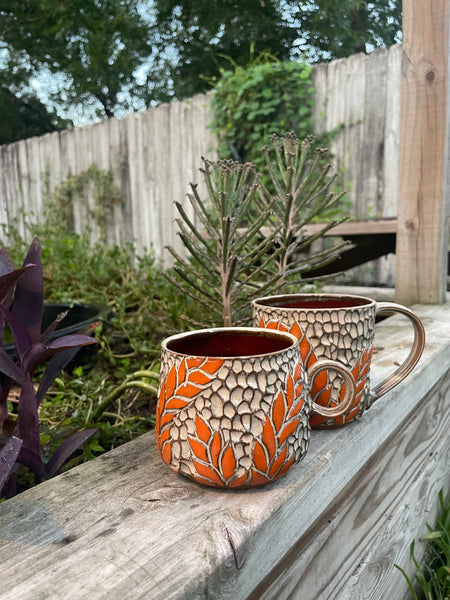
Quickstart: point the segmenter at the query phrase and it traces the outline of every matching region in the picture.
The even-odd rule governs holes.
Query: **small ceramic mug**
[[[207,486],[226,488],[246,488],[266,484],[278,478],[306,454],[310,438],[310,415],[317,412],[325,418],[331,418],[347,412],[354,400],[355,382],[348,370],[330,360],[319,361],[306,370],[301,361],[298,340],[293,334],[248,327],[204,329],[175,335],[165,339],[162,344],[160,386],[157,404],[155,432],[157,447],[162,459],[171,469]],[[339,370],[346,382],[347,392],[341,404],[335,407],[321,407],[311,400],[309,383],[332,367]]]
[[[345,415],[330,418],[319,414],[313,415],[311,419],[311,427],[320,428],[336,427],[348,423],[361,414],[375,401],[402,381],[414,368],[423,352],[425,341],[424,328],[419,318],[409,309],[401,305],[389,302],[376,302],[369,298],[359,296],[331,294],[293,294],[255,299],[252,303],[253,321],[255,326],[290,332],[300,339],[300,350],[302,359],[308,368],[320,358],[333,359],[348,367],[356,380],[357,392],[354,404]],[[375,329],[375,318],[378,313],[399,312],[408,317],[413,325],[414,338],[409,355],[395,371],[371,391],[369,379]],[[315,379],[312,388],[312,396],[314,401],[323,406],[333,406],[337,404],[345,388],[345,384],[337,372],[328,371]]]

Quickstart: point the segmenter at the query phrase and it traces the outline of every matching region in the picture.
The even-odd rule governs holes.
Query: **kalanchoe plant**
[[[43,276],[41,260],[41,249],[38,239],[34,239],[21,269],[15,269],[5,249],[0,250],[0,341],[3,340],[4,328],[7,323],[13,337],[18,360],[11,359],[4,348],[0,346],[0,490],[8,498],[16,493],[16,463],[23,464],[33,472],[36,483],[55,475],[71,454],[95,433],[96,428],[76,432],[64,440],[47,463],[42,460],[41,453],[38,408],[47,391],[59,373],[74,356],[81,346],[97,343],[92,337],[79,334],[63,336],[48,344],[49,336],[64,316],[63,314],[42,333],[41,330],[44,302]],[[21,387],[17,416],[10,415],[8,411],[8,396],[14,383]],[[48,361],[38,384],[35,380],[36,369],[46,360]]]
[[[201,199],[195,184],[191,184],[191,192],[188,196],[196,218],[192,220],[180,203],[175,203],[182,218],[177,220],[180,238],[190,254],[190,260],[184,259],[171,247],[167,248],[177,261],[173,269],[179,278],[167,274],[168,279],[184,293],[190,296],[204,307],[205,320],[197,325],[218,325],[229,326],[240,325],[241,311],[248,306],[257,289],[261,292],[271,288],[278,276],[270,273],[267,266],[273,259],[270,253],[273,243],[271,235],[261,239],[260,230],[267,222],[271,214],[272,201],[264,197],[259,174],[252,163],[241,164],[233,161],[223,160],[214,163],[203,158],[203,172],[208,195],[208,200]],[[250,210],[253,218],[248,222]]]
[[[322,152],[311,150],[312,138],[307,138],[302,144],[295,134],[286,134],[282,139],[272,136],[272,149],[263,149],[267,170],[266,176],[272,180],[275,196],[261,183],[262,176],[254,165],[222,160],[215,163],[205,160],[203,170],[207,193],[207,199],[200,198],[196,185],[191,184],[191,192],[188,196],[196,218],[191,218],[180,203],[176,203],[181,219],[176,219],[181,240],[189,256],[184,259],[173,247],[168,248],[176,261],[172,271],[166,277],[185,294],[193,299],[204,308],[203,320],[194,323],[202,326],[217,325],[232,326],[249,323],[250,300],[267,292],[276,293],[293,284],[300,285],[317,278],[308,278],[307,272],[333,260],[346,242],[337,244],[333,248],[316,251],[311,244],[344,219],[332,220],[324,224],[316,235],[306,235],[304,226],[316,219],[333,206],[337,205],[343,194],[336,194],[333,188],[336,176],[329,176],[331,165],[323,166]],[[298,253],[307,248],[309,252],[304,257]]]
[[[270,177],[275,193],[273,212],[274,216],[271,220],[271,226],[276,232],[275,241],[280,251],[273,261],[280,276],[278,288],[281,292],[286,285],[302,284],[314,279],[307,276],[308,271],[324,266],[336,258],[348,242],[340,242],[331,247],[323,250],[311,252],[303,259],[299,260],[299,253],[308,248],[328,231],[346,219],[329,219],[315,234],[306,235],[304,227],[338,204],[345,192],[335,193],[333,188],[337,178],[337,174],[330,175],[332,164],[323,164],[323,156],[327,153],[326,149],[312,150],[313,136],[308,136],[302,142],[294,133],[288,133],[281,139],[275,135],[271,135],[271,146],[263,149],[267,171]]]

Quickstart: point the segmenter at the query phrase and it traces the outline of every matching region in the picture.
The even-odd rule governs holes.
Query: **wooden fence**
[[[95,124],[33,138],[0,147],[0,223],[10,224],[15,217],[20,223],[27,216],[35,221],[42,217],[43,199],[71,174],[79,174],[95,164],[101,169],[111,169],[121,195],[120,203],[114,204],[108,217],[107,238],[114,243],[134,242],[138,253],[151,247],[167,265],[170,261],[164,246],[169,244],[179,248],[174,220],[177,214],[173,201],[185,202],[190,181],[201,182],[199,171],[202,156],[215,157],[216,139],[208,126],[211,120],[211,95],[198,95],[187,101],[164,104],[120,119],[112,118]],[[360,218],[368,216],[396,216],[397,197],[401,46],[394,46],[389,49],[378,50],[368,55],[360,54],[314,67],[315,103],[314,119],[317,132],[338,129],[332,145],[337,169],[341,172],[354,215]],[[360,282],[393,285],[394,261],[382,259],[359,268],[355,276]],[[74,215],[77,232],[86,226],[80,207],[74,206]]]

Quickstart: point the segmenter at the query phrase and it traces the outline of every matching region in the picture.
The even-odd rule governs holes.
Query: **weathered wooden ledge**
[[[277,483],[255,491],[227,492],[205,489],[171,473],[158,458],[152,432],[0,505],[1,599],[39,600],[106,599],[279,599],[402,599],[408,597],[406,584],[395,563],[412,572],[408,546],[436,516],[438,489],[449,491],[450,437],[450,302],[442,306],[415,306],[427,332],[427,347],[419,365],[406,381],[377,402],[358,422],[337,431],[314,431],[307,457]],[[412,332],[407,320],[400,316],[388,318],[377,326],[376,347],[382,349],[374,356],[373,381],[379,379],[404,355]]]

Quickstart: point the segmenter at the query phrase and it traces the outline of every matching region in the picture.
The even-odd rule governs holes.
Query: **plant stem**
[[[131,380],[125,382],[114,389],[111,393],[107,395],[101,403],[92,411],[90,421],[93,422],[99,418],[110,404],[126,390],[131,389],[139,389],[156,396],[159,390],[154,386],[138,380]]]

